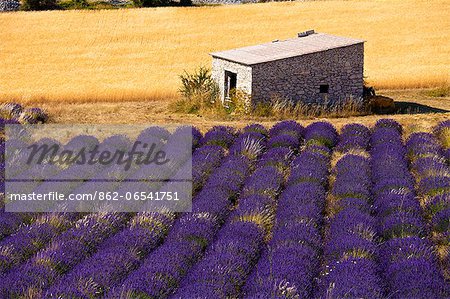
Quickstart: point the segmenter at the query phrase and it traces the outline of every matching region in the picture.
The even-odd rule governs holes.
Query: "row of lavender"
[[[428,237],[429,236],[415,191],[413,178],[408,168],[408,163],[406,157],[407,152],[402,140],[402,127],[394,121],[385,120],[379,122],[379,126],[375,127],[371,139],[371,162],[374,199],[378,221],[378,234],[383,241],[379,250],[379,263],[382,270],[382,277],[386,284],[387,295],[391,298],[446,298],[448,294],[448,284],[444,280],[442,273],[438,267],[435,253]]]
[[[146,172],[153,171],[147,167],[134,167],[127,172],[121,171],[117,165],[80,165],[74,164],[70,165],[48,164],[43,166],[37,163],[26,163],[31,149],[27,149],[26,141],[17,139],[8,143],[9,149],[3,160],[9,172],[9,177],[18,180],[26,180],[28,184],[14,185],[20,193],[35,191],[43,193],[47,191],[69,191],[88,192],[96,189],[99,185],[94,181],[105,180],[112,180],[108,185],[113,191],[120,179],[125,179],[124,175],[130,175],[129,179],[145,177]],[[180,128],[172,136],[164,129],[157,127],[151,127],[141,132],[136,140],[147,141],[152,140],[160,147],[166,142],[165,146],[167,151],[177,157],[178,163],[182,163],[183,159],[187,158],[185,153],[180,152],[179,143],[183,136],[191,133],[184,128]],[[99,151],[104,150],[125,150],[130,147],[131,141],[124,136],[116,135],[106,138],[101,144],[94,136],[79,135],[72,139],[61,148],[76,152],[80,149],[90,150],[97,146]],[[0,240],[15,232],[22,224],[31,224],[39,219],[40,213],[2,213],[4,210],[2,206],[0,221]],[[62,182],[63,180],[72,178],[90,179],[95,182],[80,184],[79,180],[71,182]],[[55,139],[43,138],[36,144],[59,144]],[[192,141],[195,147],[201,136],[199,132],[194,130]],[[202,182],[200,172],[195,172],[194,187]],[[204,160],[193,161],[196,166],[193,170],[202,169],[198,164]],[[165,168],[169,171],[179,166],[172,164]],[[41,182],[45,176],[47,182]],[[29,179],[35,179],[31,183]],[[205,155],[209,155],[208,151]]]
[[[25,141],[17,139],[8,143],[9,149],[4,158],[4,166],[8,168],[10,177],[16,179],[35,179],[35,182],[22,185],[16,185],[18,188],[17,192],[31,192],[36,188],[37,191],[45,191],[45,189],[56,191],[59,186],[66,188],[76,188],[78,184],[59,183],[54,180],[66,178],[71,178],[75,173],[81,177],[89,178],[95,174],[95,171],[110,171],[110,169],[105,167],[88,167],[81,165],[71,165],[67,168],[57,165],[47,165],[44,167],[38,164],[31,165],[25,162],[29,155]],[[40,223],[47,223],[46,217],[49,215],[43,215],[36,213],[3,213],[4,209],[1,209],[2,217],[0,223],[0,240],[12,234],[21,226],[25,224],[30,225],[28,228],[33,231],[40,231],[38,227],[34,228],[33,223],[37,221]],[[64,149],[70,149],[75,150],[83,147],[90,150],[98,144],[100,148],[119,149],[128,145],[128,141],[120,136],[114,136],[105,140],[100,145],[97,139],[91,136],[81,135],[74,138],[64,146]],[[58,144],[56,140],[52,140],[45,138],[40,140],[37,144],[53,143]],[[77,217],[77,214],[67,215],[62,214],[60,215],[50,215],[56,224],[55,216],[58,220],[61,216]],[[49,177],[54,182],[50,183],[42,183],[39,178],[43,176]],[[77,218],[69,218],[70,222]],[[21,149],[17,152],[13,149]],[[24,234],[29,234],[25,230]],[[14,192],[13,189],[8,191]],[[65,219],[61,219],[63,223]],[[1,187],[4,188],[4,183]]]
[[[45,247],[48,242],[66,230],[73,226],[73,223],[82,217],[82,214],[74,213],[41,214],[21,213],[5,213],[2,207],[1,216],[0,234],[1,236],[0,246],[3,249],[0,254],[0,275],[4,276],[11,268],[18,265],[32,256],[41,249]],[[66,174],[75,170],[83,173],[82,168],[73,166],[63,170],[57,166],[41,168],[40,166],[27,168],[28,163],[21,163],[22,167],[15,167],[11,165],[8,167],[16,171],[10,175],[20,177],[32,177],[41,171],[48,171],[48,174],[60,175],[62,177]],[[71,142],[69,142],[67,146],[77,145],[82,146],[88,146],[92,139],[85,136],[79,136]],[[5,163],[13,163],[19,159],[26,159],[26,153],[20,152],[17,156],[13,157],[5,156]],[[17,148],[25,148],[22,141],[17,140]],[[35,188],[46,185],[36,180]],[[16,143],[10,143],[11,148]],[[30,190],[22,190],[25,192]]]
[[[447,150],[438,142],[439,136],[442,141],[445,129],[450,138],[450,122],[440,124],[436,129],[436,135],[428,133],[415,133],[410,136],[406,144],[410,167],[416,180],[416,188],[428,227],[431,233],[433,243],[436,245],[442,267],[447,278],[450,278],[450,171],[446,157]]]
[[[243,291],[244,298],[309,298],[313,296],[314,282],[319,270],[322,242],[321,233],[329,164],[331,152],[329,147],[333,147],[337,139],[337,134],[335,129],[327,123],[316,123],[307,127],[305,131],[305,144],[299,156],[293,160],[287,186],[278,201],[275,223],[270,241],[267,243],[255,268],[247,281]],[[289,128],[284,129],[289,133]]]
[[[202,247],[207,239],[208,228],[214,230],[215,221],[219,221],[228,200],[239,187],[248,170],[250,161],[237,150],[235,155],[229,155],[221,165],[212,171],[205,186],[194,198],[193,214],[186,214],[178,218],[165,222],[165,230],[157,226],[152,228],[158,239],[137,235],[133,230],[125,231],[106,241],[93,256],[78,265],[47,292],[47,297],[67,297],[98,296],[103,294],[112,293],[117,289],[121,292],[139,293],[143,295],[147,292],[158,291],[158,287],[165,285],[171,285],[175,277],[166,276],[164,272],[159,276],[140,276],[141,271],[147,271],[148,267],[156,267],[155,271],[162,271],[160,263],[153,263],[156,254],[166,252],[167,256],[161,256],[164,260],[163,266],[168,268],[173,267],[171,274],[178,271],[182,271],[181,265],[167,262],[177,258],[182,262],[189,263],[189,259],[194,257]],[[232,145],[231,152],[240,144],[249,140],[246,135],[242,134],[235,140],[234,132],[227,128],[217,128],[204,136],[208,144],[213,144],[217,151],[227,149]],[[184,248],[186,255],[179,256],[175,251],[171,259],[167,247],[171,249]],[[87,279],[94,284],[96,288],[86,289],[84,283]],[[221,192],[217,192],[218,184],[222,185]],[[171,228],[168,236],[166,236],[169,228]],[[147,282],[142,284],[143,280]],[[139,287],[143,289],[135,289]]]
[[[124,213],[104,213],[85,215],[81,213],[56,213],[38,217],[36,221],[28,225],[21,226],[18,231],[0,242],[0,248],[9,249],[1,251],[0,259],[1,273],[3,277],[1,287],[2,292],[11,296],[32,292],[38,294],[56,279],[69,270],[79,262],[94,252],[99,244],[103,242],[108,236],[121,229],[129,222],[132,215]],[[194,177],[194,186],[201,186],[204,182],[205,178],[218,164],[225,154],[220,147],[205,144],[195,151],[193,158],[194,164],[193,173],[204,173],[204,175]],[[153,219],[151,215],[141,215],[135,222],[136,227],[142,225],[152,232],[154,223],[159,223],[159,219]],[[70,141],[67,146],[86,146],[88,141],[93,139],[82,136]],[[177,150],[179,141],[178,134],[174,132],[172,140],[167,142],[166,150]],[[56,174],[57,178],[64,177],[72,171],[86,175],[81,169],[70,167]],[[115,174],[113,165],[98,173],[96,178],[104,178]],[[117,143],[117,137],[103,141],[111,147],[111,140]],[[194,145],[197,144],[199,136],[198,132],[194,131]],[[143,132],[142,138],[150,132]],[[70,186],[74,188],[82,188],[82,186]],[[38,188],[45,187],[43,182]],[[149,135],[156,136],[155,131]],[[29,258],[26,264],[20,265]],[[112,190],[118,187],[112,185]],[[181,163],[183,159],[180,154]],[[55,187],[53,183],[51,187]]]
[[[260,125],[247,126],[238,136],[231,128],[215,127],[200,140],[200,148],[194,152],[193,169],[194,186],[197,194],[194,198],[193,213],[182,215],[166,212],[157,213],[84,215],[80,214],[43,215],[10,229],[0,243],[1,295],[6,298],[18,296],[68,298],[89,298],[105,296],[109,298],[186,297],[210,298],[243,296],[250,298],[342,297],[445,298],[448,286],[439,271],[436,258],[414,189],[414,182],[407,166],[406,151],[401,138],[401,127],[393,121],[379,121],[372,132],[361,125],[344,126],[339,139],[334,128],[328,123],[315,123],[304,129],[295,122],[280,122],[268,132]],[[407,144],[412,169],[417,179],[416,189],[421,197],[436,244],[448,246],[448,211],[449,205],[448,160],[444,160],[445,128],[435,132],[440,144],[430,135],[413,134]],[[343,155],[332,170],[330,199],[325,204],[331,150],[337,142],[336,152]],[[305,144],[297,158],[291,159],[298,153],[304,138]],[[330,219],[324,222],[324,214]],[[264,144],[269,150],[263,152]]]
[[[33,108],[26,108],[17,103],[5,103],[0,106],[0,131],[3,133],[0,133],[0,171],[3,176],[6,162],[11,160],[4,157],[5,146],[4,139],[4,134],[3,132],[5,125],[18,124],[30,124],[32,125],[41,123],[45,123],[49,120],[49,116],[43,109],[35,107]],[[25,213],[18,213],[14,215],[10,214],[9,215],[2,213],[4,209],[3,205],[4,201],[0,197],[0,240],[4,237],[11,234],[20,225],[24,223],[29,223],[32,221],[36,220],[36,215]],[[4,193],[4,185],[3,182],[0,186],[0,192]],[[2,182],[4,177],[1,176]]]
[[[330,219],[325,235],[323,273],[319,280],[318,298],[448,298],[449,284],[445,280],[437,264],[435,249],[428,238],[431,236],[443,246],[448,245],[448,211],[450,207],[449,186],[449,166],[442,156],[443,150],[430,134],[414,133],[407,142],[408,152],[413,162],[412,169],[417,178],[417,191],[429,213],[433,233],[429,234],[422,217],[418,199],[415,195],[413,182],[405,157],[406,151],[401,138],[402,129],[399,124],[390,120],[380,120],[371,133],[365,126],[349,125],[343,128],[335,155],[342,156],[336,163],[332,180],[334,182],[328,203],[327,214]],[[448,275],[448,260],[444,260],[442,267],[443,273]],[[366,150],[370,148],[370,156]]]
[[[247,127],[231,147],[229,156],[224,164],[214,173],[193,204],[193,212],[182,216],[175,223],[163,244],[145,258],[138,268],[133,271],[128,277],[122,277],[122,282],[118,282],[110,286],[111,290],[107,295],[111,298],[118,298],[122,293],[126,296],[147,296],[161,298],[165,297],[176,289],[186,272],[202,255],[207,245],[211,243],[217,231],[223,223],[245,179],[251,172],[254,161],[260,153],[266,137],[261,134],[252,134]],[[251,151],[245,148],[246,142],[254,145]]]
[[[445,158],[446,158],[448,164],[449,162],[450,164],[450,120],[449,120],[441,122],[438,126],[434,127],[433,133],[434,135],[440,143],[442,147],[443,152],[442,153]]]
[[[126,275],[123,275],[129,268],[135,258],[130,258],[124,257],[127,262],[120,266],[108,267],[111,263],[112,260],[116,260],[121,261],[124,259],[123,251],[118,250],[115,255],[115,258],[110,258],[106,261],[102,263],[102,256],[109,252],[114,256],[113,250],[112,249],[108,251],[108,248],[114,247],[116,250],[117,248],[116,244],[123,238],[116,238],[118,239],[114,242],[109,243],[107,242],[104,244],[110,245],[98,251],[99,252],[98,256],[94,256],[86,262],[82,263],[74,269],[79,272],[73,271],[61,280],[65,282],[56,287],[51,289],[46,296],[84,296],[82,295],[94,296],[94,294],[100,294],[104,292],[112,285],[114,285],[114,277],[120,282],[120,277],[124,277]],[[260,139],[248,138],[253,136],[245,136],[244,135],[245,139],[242,137],[240,141],[236,146],[231,148],[232,153],[239,152],[245,156],[254,157],[259,150],[260,146],[258,144]],[[233,159],[231,159],[229,166],[226,162],[223,167],[219,168],[217,176],[212,182],[211,188],[220,187],[216,184],[223,184],[221,188],[229,188],[229,185],[225,185],[222,181],[224,179],[232,180],[240,176],[235,173],[237,165]],[[83,284],[80,280],[88,278],[96,285],[97,288],[86,291],[85,288],[80,287],[80,283],[83,287],[87,284]],[[201,218],[195,217],[189,215],[180,219],[188,220],[189,219],[193,219],[195,222],[188,226],[189,229],[193,229],[192,225],[194,224],[201,224],[206,220]],[[133,284],[133,279],[142,279],[141,275],[139,275],[140,271],[137,270],[138,275],[136,276],[131,275],[129,279],[127,279],[124,285],[133,288],[132,286],[136,287],[136,284]],[[141,271],[145,271],[146,269],[145,264],[148,267],[153,265],[152,261],[159,256],[159,249],[156,253],[156,257],[151,254],[144,264]],[[255,180],[256,186],[262,186],[262,181],[260,181],[264,178],[263,174],[255,177],[260,179]],[[180,222],[180,227],[182,233],[189,233],[184,226],[185,222]],[[176,241],[180,241],[180,235],[177,233],[175,239]],[[170,237],[167,242],[168,246],[173,249],[170,245],[172,243]],[[180,267],[183,265],[178,265],[178,271],[182,271],[185,267]],[[202,231],[198,231],[199,234],[207,233],[208,231],[200,230]],[[123,248],[125,252],[130,245],[128,244]],[[211,201],[211,198],[209,196],[203,200]],[[222,209],[218,209],[222,214],[226,211]],[[108,285],[106,285],[105,277],[109,278],[108,279]],[[186,236],[188,241],[193,236]],[[194,241],[198,242],[201,241],[195,237]],[[176,227],[176,225],[172,231],[177,232]],[[71,273],[79,273],[78,277],[76,274],[72,275],[71,276]],[[165,244],[160,249],[164,251]],[[118,288],[118,289],[123,291],[123,286]],[[163,290],[158,290],[161,292],[166,292],[163,287]],[[210,195],[207,190],[204,194]],[[165,264],[169,269],[171,265]],[[112,295],[113,297],[118,295],[117,293]],[[200,201],[201,204],[207,204],[204,202]],[[211,220],[217,221],[217,219],[213,218]],[[129,292],[133,292],[133,289],[127,291]],[[272,157],[272,154],[269,154],[268,157]],[[209,187],[205,189],[211,191]],[[209,207],[216,209],[219,207]],[[170,276],[165,278],[170,280]],[[243,171],[242,170],[237,172],[240,173]],[[195,251],[191,251],[194,255]],[[157,284],[158,287],[162,285]],[[213,205],[213,202],[209,203]],[[215,227],[211,227],[212,230]],[[256,128],[259,129],[258,125]],[[271,144],[276,144],[274,143],[268,143]],[[190,249],[193,250],[192,246]],[[196,221],[200,221],[199,223]],[[128,264],[128,268],[126,267]],[[205,228],[204,226],[201,227]]]
[[[378,274],[377,259],[376,221],[373,215],[373,200],[371,192],[372,186],[369,155],[367,151],[369,147],[371,133],[369,129],[361,125],[351,124],[343,127],[333,158],[336,162],[330,180],[332,186],[327,203],[327,224],[324,232],[325,240],[322,272],[319,280],[317,298],[383,298],[383,288]]]
[[[218,143],[223,143],[224,142],[224,140],[219,140],[217,141]],[[48,273],[46,277],[49,277],[50,278],[51,275],[50,274],[54,274],[54,273],[49,273],[49,274]],[[14,281],[14,275],[12,280]],[[23,283],[22,283],[22,287],[23,287]],[[226,141],[226,138],[225,138],[225,141]],[[195,171],[194,171],[194,174],[195,174]],[[218,152],[218,150],[216,152]],[[199,161],[197,161],[198,163]],[[118,237],[117,239],[119,239]],[[77,249],[76,247],[75,249]],[[22,271],[23,269],[21,269]],[[214,132],[211,132],[214,133]],[[207,137],[207,136],[204,136]],[[67,250],[67,248],[66,249]],[[206,138],[205,138],[206,139]],[[251,144],[250,144],[251,145]],[[195,170],[195,169],[194,169]],[[195,184],[194,184],[195,185]],[[79,249],[79,248],[78,249]],[[20,271],[19,272],[20,272]],[[17,277],[16,277],[17,278]]]
[[[277,124],[270,130],[267,144],[268,150],[261,157],[257,163],[255,172],[248,177],[232,211],[226,219],[224,224],[218,232],[213,242],[207,247],[203,256],[188,272],[186,276],[181,282],[178,290],[171,298],[226,298],[239,296],[241,289],[260,254],[273,224],[273,219],[277,204],[278,195],[282,190],[292,155],[297,152],[302,138],[303,128],[294,122]],[[259,126],[252,126],[260,132],[264,132],[263,128]]]

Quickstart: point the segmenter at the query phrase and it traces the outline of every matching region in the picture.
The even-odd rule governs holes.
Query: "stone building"
[[[282,41],[276,40],[270,43],[217,52],[211,54],[213,58],[212,76],[219,85],[222,101],[229,99],[230,91],[234,89],[240,90],[251,96],[252,101],[266,101],[275,96],[293,101],[301,101],[309,103],[333,103],[351,98],[360,99],[363,92],[363,78],[364,44],[363,40],[340,37],[322,33],[316,33],[312,30],[300,33],[297,38]]]

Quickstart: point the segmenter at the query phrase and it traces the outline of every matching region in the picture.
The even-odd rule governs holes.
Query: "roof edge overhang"
[[[286,57],[274,59],[269,59],[265,61],[258,62],[252,63],[245,63],[240,61],[234,60],[218,55],[221,52],[212,52],[208,54],[213,57],[211,58],[216,58],[235,63],[246,66],[250,66],[267,63],[269,62],[278,61],[291,58],[304,56],[336,49],[354,46],[356,45],[363,44],[368,41],[364,40],[359,41],[361,42],[355,42],[354,44],[346,45],[342,46],[332,47],[318,51],[313,51],[309,53],[305,53],[298,55],[294,55]]]

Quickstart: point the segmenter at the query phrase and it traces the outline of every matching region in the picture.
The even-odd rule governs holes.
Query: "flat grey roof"
[[[250,65],[288,58],[319,52],[331,49],[338,48],[363,43],[364,40],[336,36],[323,33],[314,33],[307,36],[257,45],[217,52],[211,53],[212,57],[219,58],[246,65]]]

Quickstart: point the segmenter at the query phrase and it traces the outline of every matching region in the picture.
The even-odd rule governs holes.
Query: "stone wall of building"
[[[272,97],[277,96],[295,101],[301,101],[309,103],[323,103],[327,101],[331,103],[350,98],[358,99],[362,96],[363,88],[363,68],[364,52],[363,43],[355,45],[327,50],[296,57],[279,60],[258,64],[252,66],[252,76],[253,80],[251,88],[252,94],[252,101],[261,101],[268,100]],[[319,93],[319,88],[323,84],[329,85],[328,96]]]
[[[213,58],[212,71],[212,77],[214,81],[218,83],[220,90],[221,97],[222,101],[224,100],[225,80],[225,71],[229,71],[237,74],[237,82],[236,89],[242,90],[246,93],[251,94],[252,92],[252,67],[217,58]]]

